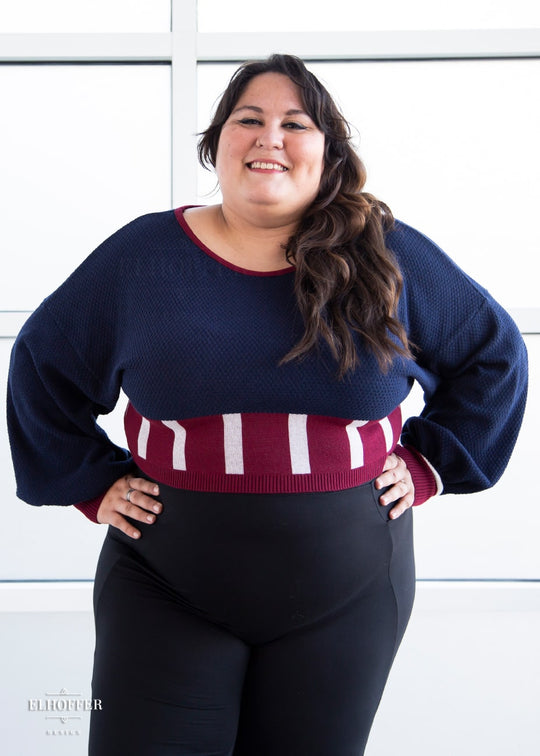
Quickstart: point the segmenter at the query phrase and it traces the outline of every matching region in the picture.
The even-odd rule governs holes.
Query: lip
[[[284,165],[277,161],[265,160],[254,160],[246,163],[247,168],[254,171],[281,173],[284,173],[288,171],[288,168]]]

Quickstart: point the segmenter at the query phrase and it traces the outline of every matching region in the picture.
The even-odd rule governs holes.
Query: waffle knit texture
[[[400,221],[386,237],[403,273],[404,285],[398,313],[418,351],[415,361],[397,358],[388,373],[382,374],[373,355],[358,341],[359,367],[342,381],[336,378],[336,364],[324,343],[304,360],[278,364],[304,331],[294,296],[294,269],[264,274],[243,270],[222,260],[192,236],[180,210],[149,214],[132,221],[99,246],[56,291],[45,300],[23,326],[12,351],[8,391],[8,424],[19,497],[33,505],[76,505],[94,521],[102,497],[113,482],[139,465],[143,471],[171,469],[171,483],[201,490],[313,490],[333,490],[380,474],[387,454],[394,450],[404,458],[414,478],[417,505],[433,495],[442,481],[443,493],[466,493],[488,488],[497,481],[507,464],[520,427],[526,399],[527,363],[524,343],[512,319],[491,296],[460,269],[429,239]],[[205,449],[204,427],[214,434],[220,426],[224,451],[230,438],[243,439],[242,461],[253,445],[262,450],[254,469],[256,482],[237,467],[208,469],[192,453],[191,479],[177,444],[186,443],[186,452],[199,432],[199,453]],[[131,452],[112,443],[96,421],[115,407],[121,388],[129,400],[126,429]],[[297,451],[285,432],[278,444],[289,460],[283,469],[274,461],[265,466],[264,443],[274,446],[265,418],[286,422],[306,434]],[[365,454],[351,479],[353,448],[358,446],[351,430],[344,431],[351,444],[325,468],[324,450],[337,448],[329,440],[337,427],[346,429],[353,422]],[[402,431],[398,410],[416,380],[424,388],[425,406],[420,416],[406,419]],[[373,430],[371,447],[365,429],[370,423]],[[227,488],[227,475],[236,476],[233,488]],[[341,486],[331,474],[344,472]],[[250,440],[245,435],[254,417]],[[266,475],[269,481],[266,489],[260,479]],[[209,418],[219,418],[210,429]]]

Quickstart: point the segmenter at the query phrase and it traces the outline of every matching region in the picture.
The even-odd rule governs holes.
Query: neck
[[[240,258],[244,258],[245,267],[252,267],[255,263],[260,270],[275,270],[287,267],[289,264],[285,256],[285,247],[288,240],[296,228],[296,223],[262,219],[253,220],[239,215],[232,209],[224,204],[216,207],[217,211],[216,218],[225,242],[233,249]]]

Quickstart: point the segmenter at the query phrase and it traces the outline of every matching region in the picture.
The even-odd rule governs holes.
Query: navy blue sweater
[[[234,440],[236,418],[288,416],[290,429],[299,428],[299,473],[309,474],[309,449],[302,459],[305,425],[316,438],[320,422],[310,425],[301,418],[330,418],[350,434],[376,421],[379,434],[363,435],[383,450],[366,472],[372,477],[381,471],[384,455],[394,449],[402,424],[396,432],[395,413],[417,379],[426,393],[422,415],[405,420],[401,441],[408,464],[417,465],[415,483],[422,489],[420,467],[436,471],[447,493],[473,492],[493,485],[503,472],[513,449],[525,406],[527,373],[525,345],[512,319],[488,293],[458,268],[433,242],[399,221],[386,238],[403,272],[404,286],[398,313],[419,353],[414,361],[397,358],[389,372],[382,375],[372,354],[358,341],[360,366],[342,381],[336,378],[336,364],[324,344],[301,362],[278,364],[304,331],[293,295],[294,269],[265,274],[246,271],[226,263],[196,240],[185,225],[181,212],[168,211],[139,217],[104,242],[27,320],[13,347],[8,390],[8,423],[19,497],[33,505],[76,504],[100,497],[115,480],[138,465],[153,472],[151,455],[163,454],[163,444],[150,447],[154,425],[162,435],[168,432],[176,455],[170,481],[189,488],[184,451],[177,453],[195,419],[220,417]],[[112,444],[95,420],[114,408],[121,389],[128,395],[132,420],[137,418],[130,451]],[[418,494],[417,504],[435,492],[424,479],[424,494]],[[243,472],[229,455],[229,472]],[[192,438],[202,437],[196,422]]]

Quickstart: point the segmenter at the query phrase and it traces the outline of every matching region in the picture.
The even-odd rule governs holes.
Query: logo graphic
[[[37,712],[45,712],[45,720],[58,720],[61,725],[65,725],[74,720],[82,720],[81,713],[102,709],[101,699],[88,698],[79,693],[72,693],[63,687],[58,693],[45,693],[43,698],[28,699],[28,711]],[[50,729],[46,730],[46,735],[81,735],[80,730],[75,727],[74,729]]]

